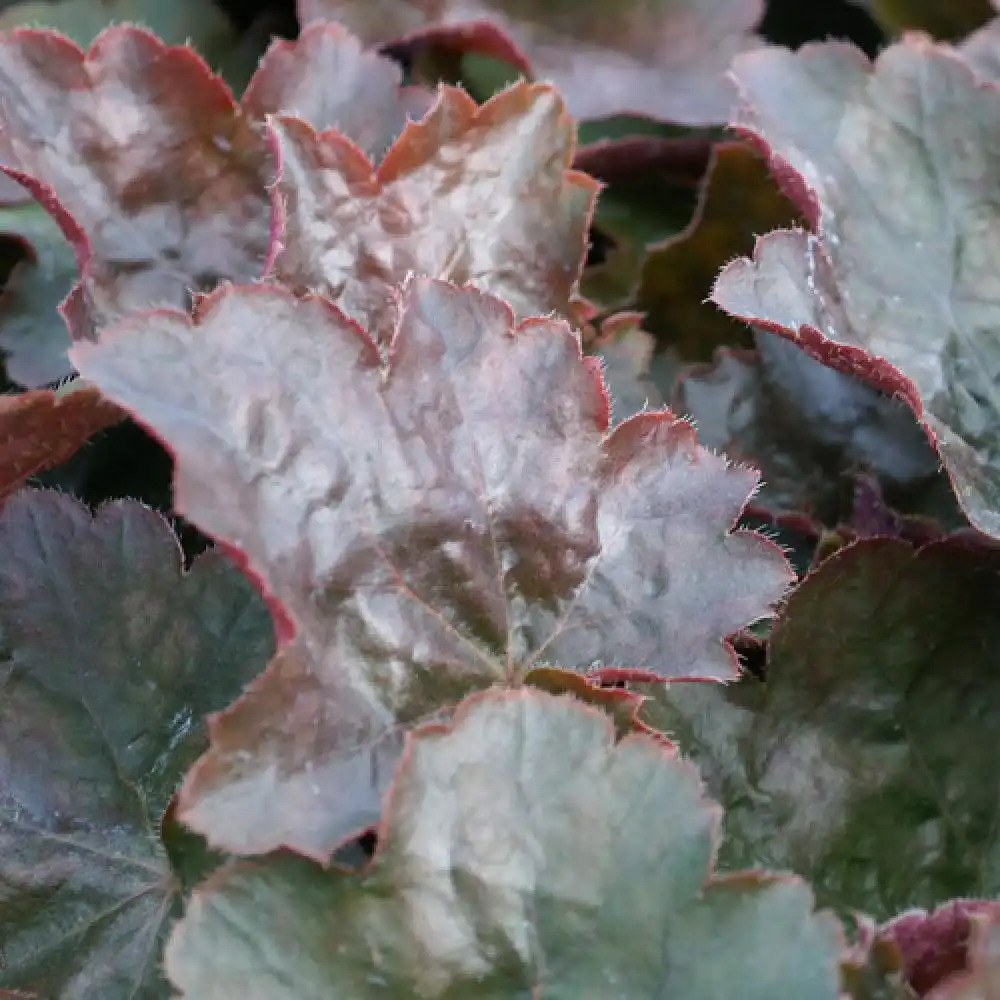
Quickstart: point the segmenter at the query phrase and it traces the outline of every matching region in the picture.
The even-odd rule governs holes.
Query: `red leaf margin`
[[[213,71],[201,55],[188,45],[168,45],[147,29],[131,24],[114,24],[103,30],[86,51],[70,38],[53,29],[18,27],[4,36],[17,44],[23,42],[53,48],[52,58],[77,67],[83,73],[100,60],[107,49],[131,39],[146,47],[148,60],[167,64],[177,76],[197,80],[199,89],[219,105],[220,110],[242,114],[242,105],[237,102],[229,85]],[[93,257],[93,246],[85,230],[63,205],[51,187],[27,172],[0,162],[0,171],[25,188],[51,217],[73,249],[80,278],[57,308],[66,323],[72,340],[92,340],[86,328],[85,284],[90,274]],[[277,247],[276,228],[281,218],[281,202],[272,184],[266,191],[271,207],[269,248]],[[262,276],[271,268],[273,248],[263,263]]]

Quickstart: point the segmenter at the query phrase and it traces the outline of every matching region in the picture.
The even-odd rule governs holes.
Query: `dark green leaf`
[[[830,557],[794,591],[772,632],[766,683],[747,678],[736,685],[672,684],[645,707],[643,718],[676,738],[682,750],[692,756],[727,811],[722,857],[732,865],[760,864],[807,874],[823,904],[863,910],[884,919],[909,906],[932,906],[943,898],[1000,893],[1000,786],[995,780],[995,735],[1000,722],[1000,686],[994,624],[1000,601],[1000,550],[968,541],[942,541],[917,551],[900,539],[869,539],[850,545]]]
[[[0,985],[33,990],[48,1000],[149,1000],[168,996],[160,971],[160,951],[167,922],[178,907],[178,877],[171,869],[159,832],[161,816],[184,772],[205,745],[201,716],[228,703],[266,662],[274,640],[266,607],[247,580],[221,554],[204,555],[184,574],[177,540],[159,515],[128,500],[103,506],[95,517],[75,500],[54,493],[25,491],[11,499],[0,514],[0,782],[0,930],[5,959]]]

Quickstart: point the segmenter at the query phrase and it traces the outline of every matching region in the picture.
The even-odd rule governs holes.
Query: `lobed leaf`
[[[45,29],[19,29],[0,37],[0,103],[4,107],[1,141],[20,169],[7,171],[23,183],[55,218],[75,251],[82,281],[64,307],[73,334],[85,337],[131,310],[157,304],[188,305],[192,292],[211,289],[222,280],[253,280],[266,268],[271,209],[266,190],[271,167],[267,144],[249,119],[238,114],[230,91],[189,47],[168,47],[146,31],[132,27],[112,27],[101,33],[86,54],[65,38]]]
[[[305,27],[296,41],[274,40],[242,97],[241,110],[252,118],[263,122],[269,114],[285,113],[307,121],[318,133],[334,129],[373,157],[379,158],[403,130],[408,116],[418,120],[430,109],[432,96],[420,87],[402,87],[402,71],[394,61],[362,47],[361,42],[340,25],[319,23]]]
[[[83,386],[67,391],[37,390],[20,394],[0,396],[0,504],[29,478],[44,469],[53,467],[67,460],[95,433],[122,420],[126,414],[106,399],[93,387]]]
[[[392,291],[411,273],[474,284],[509,301],[519,319],[551,312],[567,313],[584,262],[586,238],[598,186],[591,178],[570,169],[575,131],[558,95],[548,86],[517,84],[480,107],[457,88],[441,87],[436,105],[421,122],[409,125],[377,168],[350,142],[336,132],[318,133],[305,122],[282,115],[271,123],[281,160],[276,189],[283,202],[283,227],[272,276],[301,293],[319,292],[335,300],[345,312],[387,340],[394,324]]]
[[[168,996],[159,965],[165,928],[179,905],[179,876],[170,864],[160,832],[161,816],[183,773],[205,744],[199,716],[228,702],[266,661],[273,644],[271,623],[264,604],[239,572],[220,554],[204,555],[184,574],[179,546],[168,525],[155,513],[129,500],[106,505],[94,516],[74,499],[51,492],[21,492],[0,511],[0,732],[0,937],[5,961],[0,969],[0,987],[22,988],[62,1000],[135,1000]]]
[[[319,0],[297,0],[302,24],[323,18],[344,23],[370,45],[394,41],[432,41],[454,49],[487,53],[552,82],[565,95],[571,113],[577,118],[600,118],[624,112],[695,125],[725,122],[734,96],[725,74],[734,55],[758,43],[753,30],[764,13],[760,0],[632,0],[613,9],[598,0],[548,0],[543,5],[529,0]]]
[[[883,51],[874,67],[852,48],[836,43],[806,46],[796,54],[775,49],[741,57],[734,65],[744,104],[736,123],[767,148],[773,164],[808,216],[816,234],[791,229],[760,239],[753,260],[734,261],[720,275],[712,298],[728,312],[786,337],[826,364],[858,376],[908,402],[937,446],[960,501],[972,522],[984,532],[1000,536],[1000,361],[995,333],[1000,323],[996,260],[1000,259],[1000,219],[994,193],[1000,170],[1000,150],[984,138],[1000,127],[1000,91],[977,80],[956,54],[916,36]]]
[[[182,314],[164,311],[131,318],[96,344],[76,344],[74,363],[168,443],[176,456],[178,508],[204,531],[240,549],[287,615],[285,636],[296,635],[239,703],[212,722],[213,749],[196,767],[181,793],[182,819],[235,853],[263,852],[285,844],[321,860],[349,834],[372,824],[400,748],[400,727],[440,715],[471,690],[520,680],[535,666],[553,664],[582,674],[608,664],[648,676],[732,677],[736,661],[724,637],[768,613],[792,575],[778,549],[760,535],[729,531],[756,485],[756,475],[698,447],[691,427],[666,411],[641,414],[608,433],[608,400],[597,370],[566,323],[534,318],[514,327],[508,306],[478,291],[421,278],[408,283],[400,298],[400,321],[384,362],[375,342],[330,303],[265,286],[221,290],[201,304],[193,324]]]
[[[666,342],[680,347],[686,360],[709,360],[717,346],[736,346],[748,338],[740,323],[705,302],[720,269],[738,254],[751,252],[755,235],[796,221],[799,215],[768,173],[766,161],[744,142],[727,142],[716,145],[701,186],[698,205],[685,230],[649,248],[638,293],[637,307],[647,313],[647,326]]]
[[[426,727],[411,738],[391,794],[375,860],[360,878],[286,856],[230,866],[196,892],[167,949],[167,973],[183,996],[280,1000],[304,997],[448,996],[622,998],[686,997],[690,1000],[770,1000],[777,996],[836,1000],[841,934],[830,914],[813,914],[810,892],[799,880],[751,871],[719,877],[712,873],[718,810],[704,799],[695,770],[652,739],[631,737],[615,745],[606,716],[568,699],[524,690],[474,696],[460,706],[450,727]]]
[[[830,556],[796,588],[772,631],[765,683],[747,678],[734,686],[671,684],[642,713],[646,722],[672,736],[697,765],[726,810],[726,837],[721,854],[727,864],[757,863],[807,872],[822,904],[888,917],[910,906],[931,906],[943,899],[969,895],[995,896],[1000,890],[999,793],[990,776],[999,699],[993,637],[993,610],[1000,599],[1000,549],[958,539],[933,543],[917,551],[899,539],[875,538],[853,543]]]

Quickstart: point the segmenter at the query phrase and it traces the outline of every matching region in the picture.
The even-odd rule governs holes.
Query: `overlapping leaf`
[[[20,385],[37,387],[58,381],[73,372],[66,353],[70,341],[66,326],[56,307],[66,297],[77,277],[76,258],[57,225],[37,202],[29,202],[0,207],[0,227],[6,239],[16,240],[21,244],[18,248],[24,255],[15,265],[3,287],[0,297],[0,349],[4,354],[3,363],[8,377]]]
[[[85,55],[66,39],[44,30],[20,30],[0,37],[0,98],[3,104],[2,141],[21,171],[18,175],[57,221],[74,248],[83,281],[66,307],[68,323],[77,336],[87,335],[131,310],[152,305],[188,306],[192,292],[212,290],[220,281],[250,281],[265,271],[273,244],[270,184],[275,170],[270,147],[258,124],[266,114],[283,110],[306,116],[320,128],[335,126],[364,148],[379,154],[403,126],[407,113],[421,114],[429,102],[422,92],[400,88],[400,71],[391,61],[363,51],[358,41],[334,25],[316,25],[294,44],[278,43],[266,54],[239,107],[224,83],[188,47],[167,47],[144,31],[130,27],[107,29]]]
[[[728,532],[756,484],[756,474],[699,448],[689,425],[666,412],[643,413],[608,433],[608,401],[596,367],[566,324],[537,318],[513,329],[508,306],[479,292],[421,278],[407,285],[385,368],[376,343],[327,302],[267,287],[233,289],[209,298],[194,324],[172,311],[134,318],[97,344],[77,344],[72,357],[85,373],[162,437],[176,453],[178,506],[199,528],[240,548],[285,610],[297,635],[240,703],[213,722],[213,749],[197,766],[182,793],[182,818],[236,852],[263,851],[285,844],[322,859],[348,833],[374,822],[399,747],[397,726],[440,714],[470,690],[521,679],[533,666],[550,662],[581,673],[608,664],[673,676],[731,677],[735,658],[722,638],[765,614],[789,581],[789,568],[776,548],[760,535]]]
[[[680,346],[686,360],[709,360],[717,346],[734,346],[746,339],[745,327],[705,302],[720,269],[738,254],[752,252],[754,236],[794,222],[798,213],[769,175],[766,161],[746,143],[728,142],[716,147],[701,189],[698,206],[686,230],[651,248],[643,270],[637,306],[646,312],[649,329],[669,343]]]
[[[304,29],[296,42],[274,41],[242,97],[241,106],[244,113],[262,122],[268,114],[283,112],[303,119],[319,132],[335,129],[374,158],[379,158],[402,131],[408,116],[419,120],[432,103],[431,93],[416,87],[402,87],[402,72],[396,63],[372,51],[364,50],[359,40],[337,24],[312,24]]]
[[[1000,600],[1000,551],[962,541],[941,541],[915,552],[904,540],[869,538],[831,555],[792,595],[772,634],[766,683],[747,679],[734,686],[674,684],[648,710],[647,721],[671,734],[696,763],[727,812],[723,858],[728,864],[759,863],[808,873],[822,903],[888,917],[909,906],[932,906],[943,898],[1000,893],[1000,793],[993,775],[1000,686],[995,657],[994,610]]]
[[[1000,178],[1000,148],[985,138],[1000,128],[1000,91],[977,81],[957,55],[916,36],[883,52],[873,68],[852,48],[836,43],[807,46],[795,54],[774,49],[739,58],[735,70],[745,103],[737,123],[766,144],[787,188],[796,194],[817,234],[781,230],[759,241],[753,260],[734,261],[721,275],[712,298],[730,313],[781,333],[827,364],[855,374],[906,400],[932,435],[964,509],[977,528],[1000,536],[1000,355],[996,333],[1000,325],[1000,221],[994,190]]]
[[[299,292],[322,291],[362,324],[387,339],[394,324],[392,293],[411,272],[475,285],[510,301],[518,318],[567,311],[584,261],[586,237],[598,185],[590,178],[570,169],[575,131],[556,92],[547,86],[518,84],[479,107],[459,89],[442,87],[436,104],[423,121],[408,128],[376,169],[352,144],[336,133],[317,134],[306,122],[282,116],[272,123],[281,158],[277,190],[283,202],[284,225],[273,275]]]
[[[650,367],[656,345],[653,337],[642,329],[640,315],[625,313],[610,318],[602,325],[599,338],[591,345],[592,353],[601,359],[603,376],[611,397],[613,421],[618,422],[644,410],[661,408],[664,404],[658,388],[649,376]]]
[[[162,517],[132,501],[105,505],[94,518],[80,503],[55,493],[24,491],[8,501],[0,516],[0,733],[0,939],[3,945],[0,985],[63,1000],[135,1000],[168,996],[159,969],[165,925],[178,905],[178,881],[160,837],[160,817],[184,771],[205,745],[200,716],[228,702],[266,661],[274,641],[268,609],[241,573],[219,554],[203,555],[185,575],[177,542]]]
[[[466,996],[647,1000],[679,996],[692,1000],[772,1000],[775,996],[836,1000],[841,934],[830,914],[814,914],[809,889],[796,879],[749,872],[719,877],[712,873],[718,811],[704,797],[695,771],[654,740],[633,737],[615,745],[607,717],[570,700],[523,689],[515,693],[491,692],[462,704],[450,729],[429,728],[413,737],[390,799],[377,857],[360,879],[287,857],[231,866],[195,894],[167,949],[167,973],[185,997],[297,1000],[301,997]]]
[[[322,18],[343,22],[370,44],[402,39],[430,39],[464,51],[480,51],[502,58],[553,82],[565,95],[571,112],[579,118],[597,118],[629,112],[690,124],[724,123],[731,107],[733,93],[725,74],[734,55],[756,44],[753,30],[764,13],[759,0],[634,0],[612,8],[599,0],[585,2],[514,0],[299,0],[300,19],[303,23]]]
[[[68,391],[37,390],[17,395],[0,395],[0,502],[10,495],[30,477],[43,469],[52,467],[68,459],[94,434],[124,418],[123,411],[105,399],[92,387],[76,387]]]
[[[168,47],[146,32],[129,26],[104,30],[86,54],[66,38],[44,29],[22,29],[0,36],[0,102],[3,108],[2,142],[19,166],[24,182],[58,222],[74,248],[83,281],[66,307],[70,328],[83,337],[132,309],[154,304],[187,305],[192,291],[211,289],[221,280],[252,280],[264,271],[269,240],[271,208],[266,189],[272,170],[267,144],[248,118],[238,114],[229,90],[189,47]]]

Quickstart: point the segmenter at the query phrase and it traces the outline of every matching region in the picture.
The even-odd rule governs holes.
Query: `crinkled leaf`
[[[297,635],[240,703],[212,723],[213,749],[197,766],[182,792],[181,817],[215,842],[237,852],[261,852],[284,844],[321,859],[349,833],[373,823],[398,750],[398,726],[440,714],[472,689],[519,680],[533,666],[550,663],[582,673],[608,663],[669,676],[731,677],[735,658],[723,638],[765,614],[789,582],[789,568],[777,548],[759,535],[728,532],[757,482],[756,475],[698,447],[691,427],[665,411],[642,414],[608,432],[608,400],[593,359],[582,359],[577,338],[565,323],[534,318],[515,328],[507,305],[475,290],[421,278],[406,285],[386,367],[375,343],[330,303],[265,286],[221,291],[206,301],[193,326],[183,315],[167,311],[131,318],[97,344],[77,344],[72,357],[84,372],[164,439],[177,456],[177,506],[201,529],[240,548],[284,609]]]
[[[234,33],[229,20],[213,0],[171,0],[167,4],[161,0],[32,0],[7,6],[0,14],[0,32],[6,32],[18,27],[50,27],[65,35],[82,47],[89,47],[97,36],[112,23],[131,22],[141,24],[168,45],[190,44],[212,65],[235,43]]]
[[[296,42],[274,40],[240,102],[244,112],[261,121],[269,114],[286,113],[308,121],[317,131],[336,129],[374,157],[379,157],[403,130],[408,116],[421,118],[431,106],[432,98],[429,92],[415,87],[402,88],[402,72],[395,62],[372,51],[364,50],[359,40],[339,25],[318,23],[304,29]]]
[[[647,315],[647,327],[664,341],[678,347],[688,360],[709,360],[716,346],[735,345],[748,341],[745,327],[705,301],[721,268],[738,254],[752,252],[754,236],[795,221],[798,213],[770,176],[766,161],[745,143],[729,142],[716,147],[702,186],[698,206],[686,230],[651,248],[643,269],[637,304]]]
[[[281,158],[277,189],[284,204],[284,226],[273,275],[299,292],[321,291],[365,326],[387,338],[394,324],[393,291],[411,272],[474,285],[508,300],[519,319],[553,312],[566,313],[583,264],[586,236],[597,188],[593,179],[569,169],[573,151],[573,126],[557,94],[548,86],[517,84],[480,107],[459,89],[442,86],[436,104],[422,122],[410,124],[376,170],[354,145],[334,132],[319,134],[302,120],[282,116],[272,123]]]
[[[0,396],[0,501],[10,495],[30,477],[43,469],[50,468],[67,460],[95,433],[123,419],[125,414],[91,386],[83,386],[67,391],[37,390],[15,395]]]
[[[765,378],[759,358],[751,351],[720,349],[713,363],[687,366],[680,377],[671,405],[676,412],[690,416],[698,431],[699,440],[704,446],[724,453],[732,459],[750,463],[761,471],[762,485],[755,502],[770,511],[795,511],[812,512],[824,517],[831,513],[837,491],[834,458],[817,450],[813,440],[800,434],[800,427],[783,407]]]
[[[752,871],[721,877],[712,874],[718,810],[704,799],[695,770],[653,739],[632,737],[615,745],[606,716],[569,699],[523,690],[513,693],[490,692],[463,703],[449,728],[428,728],[413,736],[392,792],[376,858],[361,878],[288,857],[230,866],[195,894],[167,949],[167,975],[184,996],[278,1000],[306,997],[467,996],[645,1000],[678,996],[691,1000],[773,1000],[776,996],[836,1000],[841,932],[829,914],[814,914],[809,889],[797,880]]]
[[[993,775],[1000,692],[995,652],[995,610],[1000,602],[1000,549],[948,540],[918,550],[896,539],[866,539],[833,554],[794,591],[772,633],[766,682],[746,679],[735,685],[673,684],[643,711],[645,720],[675,738],[683,753],[690,754],[727,811],[722,858],[729,864],[757,863],[807,873],[824,905],[860,909],[882,917],[956,896],[996,894],[1000,889],[1000,792]]]
[[[731,108],[734,93],[725,75],[733,56],[757,43],[753,30],[764,13],[760,0],[635,0],[612,7],[601,0],[545,0],[380,0],[298,0],[301,23],[323,18],[345,23],[370,44],[403,39],[426,39],[465,51],[481,51],[532,70],[539,79],[551,80],[565,96],[572,115],[581,118],[599,118],[626,112],[691,124],[724,123]]]
[[[21,492],[0,513],[0,751],[0,931],[4,957],[0,984],[63,1000],[145,1000],[169,995],[159,967],[165,925],[179,906],[177,874],[172,871],[158,830],[162,813],[184,771],[205,745],[200,716],[227,703],[266,661],[274,641],[266,606],[242,574],[218,553],[200,557],[188,573],[182,572],[179,545],[162,517],[136,503],[124,501],[102,506],[95,517],[75,500],[52,492]]]
[[[75,249],[83,281],[66,310],[72,331],[82,337],[133,309],[156,304],[187,306],[193,291],[210,289],[223,280],[253,280],[266,268],[271,210],[265,187],[273,172],[267,144],[249,119],[239,114],[227,86],[187,47],[169,48],[147,32],[133,27],[112,27],[101,33],[86,55],[68,40],[47,30],[22,29],[0,37],[0,104],[3,108],[2,142],[14,155],[32,192],[54,216]]]
[[[601,326],[601,335],[591,346],[592,352],[601,359],[603,375],[611,397],[613,421],[617,423],[647,409],[655,409],[663,406],[663,401],[658,389],[648,376],[656,344],[654,338],[641,327],[641,314],[625,313],[610,318]]]
[[[735,260],[720,276],[712,298],[728,312],[786,336],[827,364],[853,373],[906,400],[933,437],[964,509],[974,524],[987,533],[1000,536],[1000,352],[996,350],[1000,313],[997,261],[1000,257],[1000,210],[995,195],[1000,176],[1000,146],[982,139],[1000,129],[1000,91],[977,81],[958,56],[917,36],[885,50],[873,68],[858,51],[838,43],[807,46],[795,53],[773,49],[739,58],[734,66],[744,102],[737,124],[765,142],[788,190],[796,194],[817,234],[783,230],[759,240],[753,260]]]
[[[77,277],[76,261],[72,250],[58,226],[37,202],[0,206],[0,231],[27,242],[25,257],[16,264],[0,295],[0,349],[4,354],[4,366],[10,379],[24,386],[38,387],[60,380],[73,372],[66,353],[70,342],[65,323],[57,308],[69,292]]]

